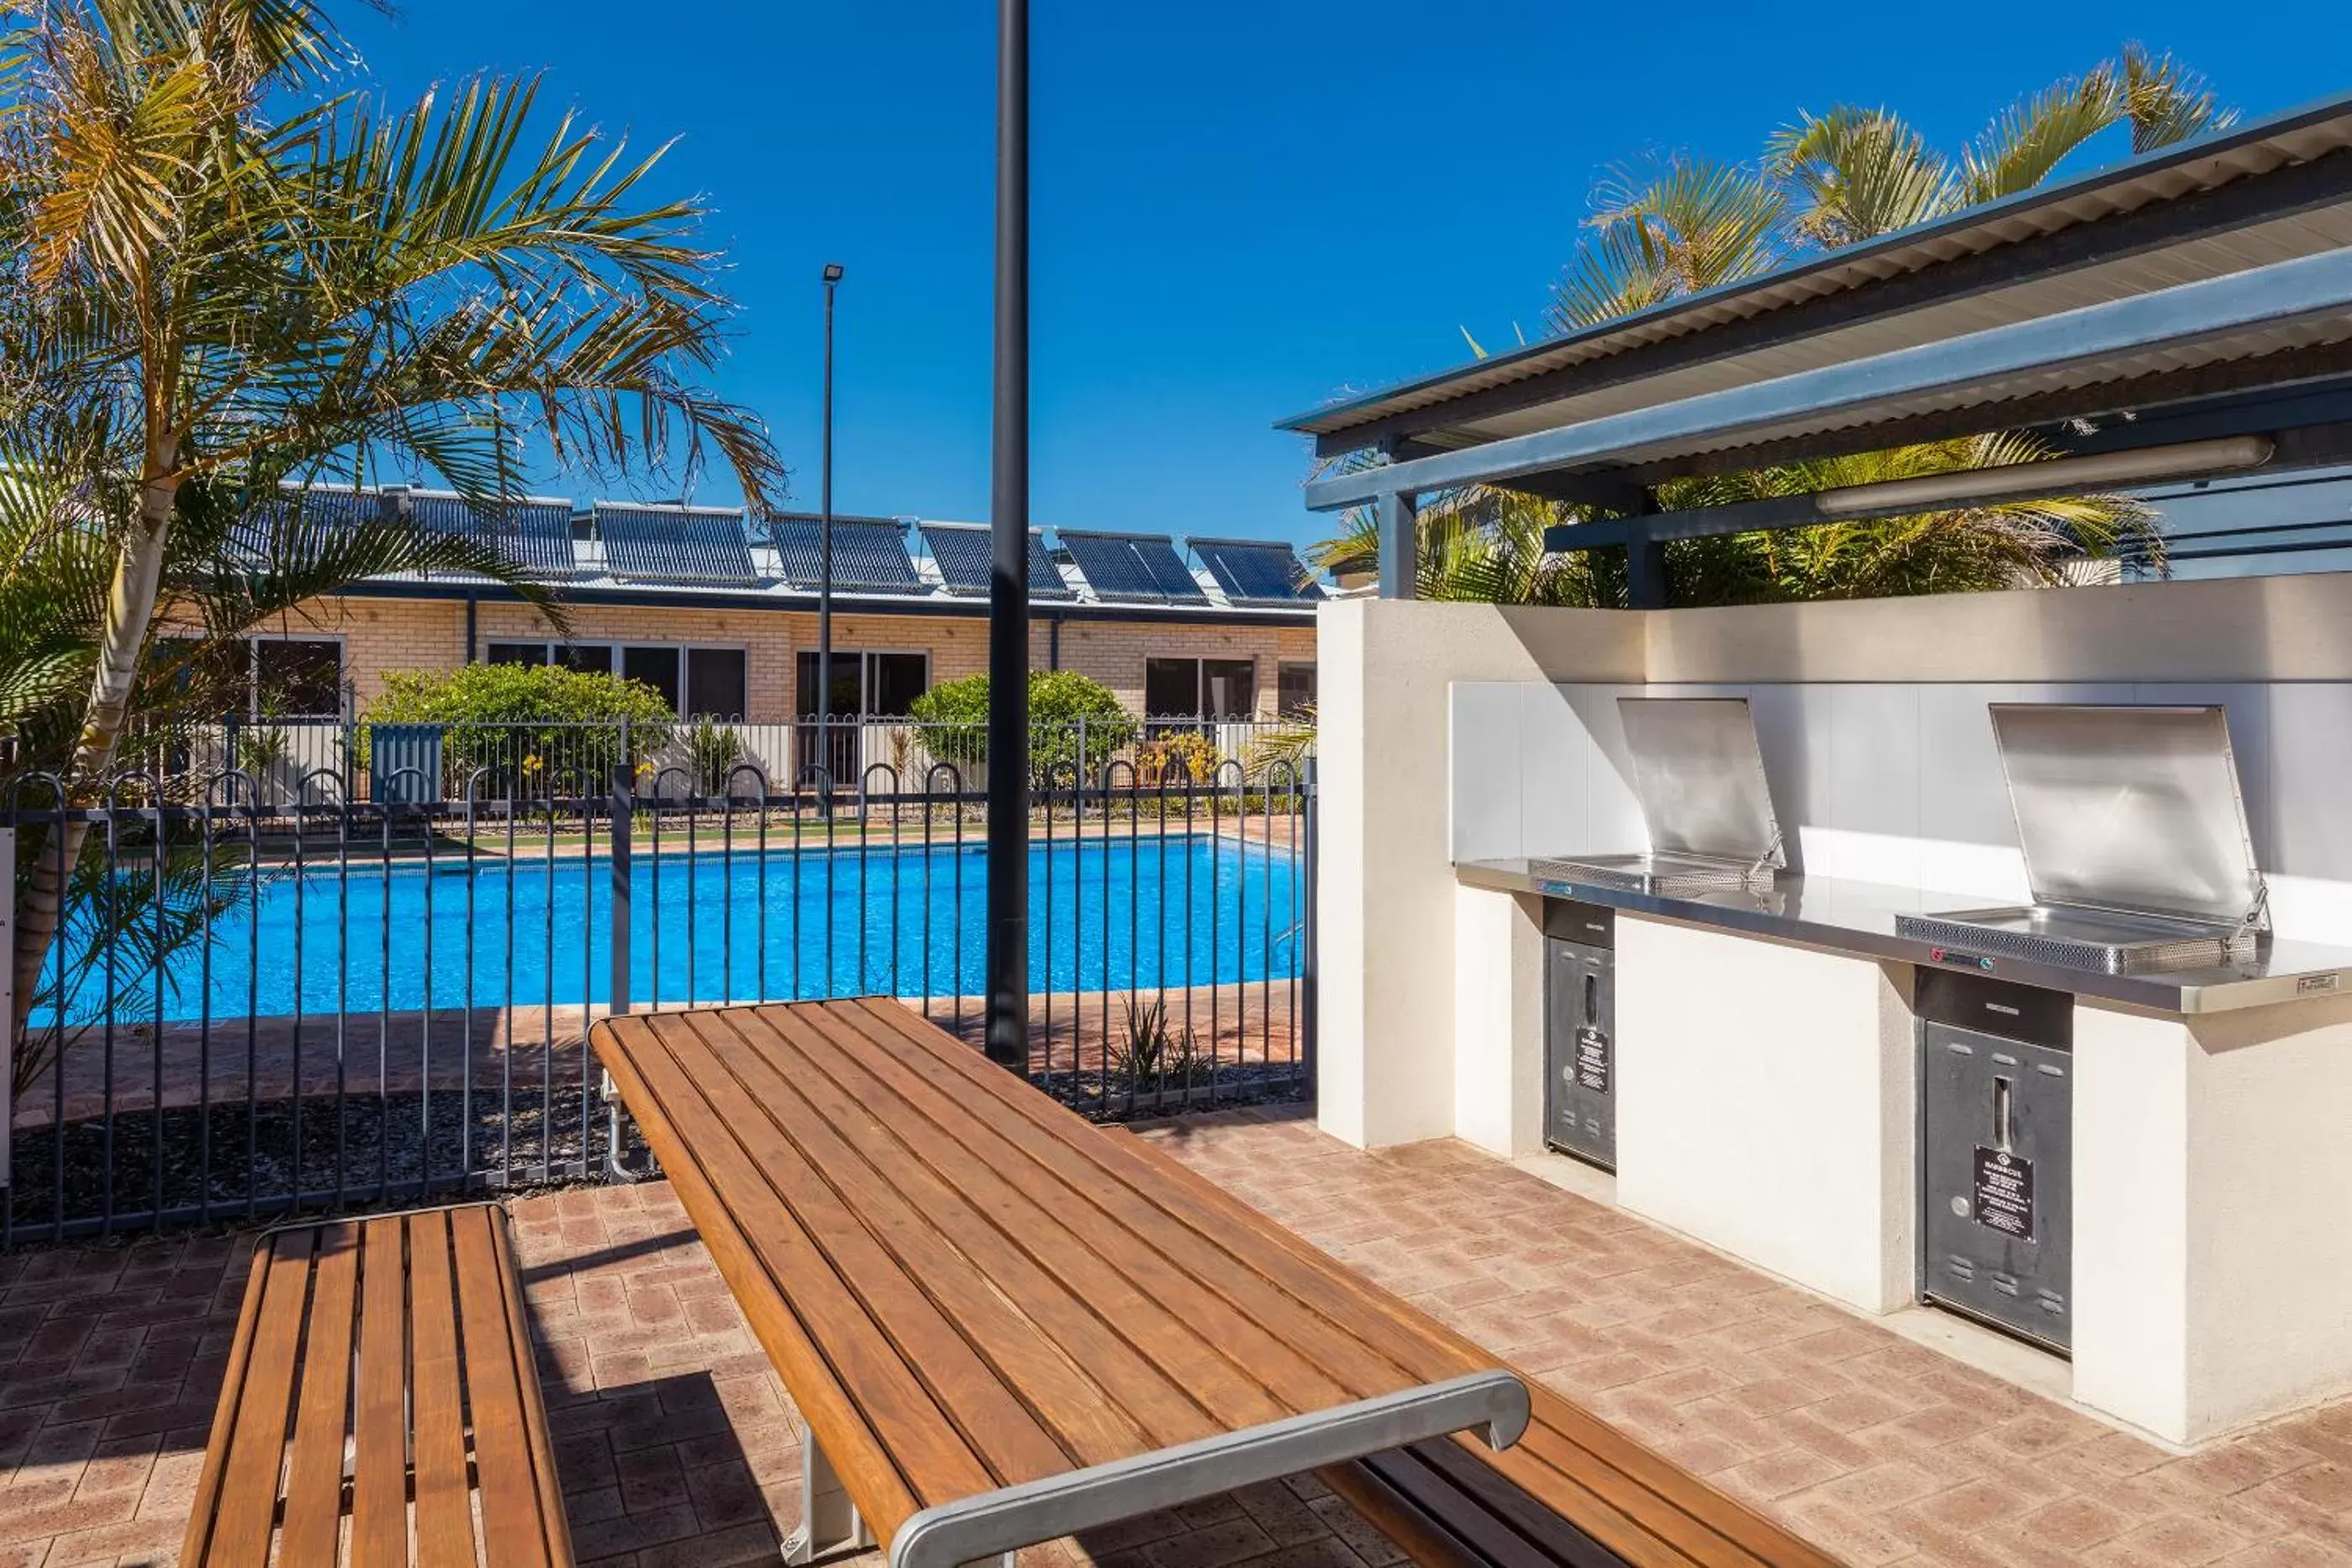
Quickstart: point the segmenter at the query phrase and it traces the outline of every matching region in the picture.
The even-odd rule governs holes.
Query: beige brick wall
[[[1315,660],[1316,634],[1312,624],[1295,627],[1127,622],[1067,622],[1060,629],[1059,664],[1104,682],[1134,711],[1141,711],[1146,659],[1169,656],[1249,659],[1255,664],[1258,713],[1275,714],[1279,664]],[[702,610],[581,603],[572,606],[573,635],[581,639],[715,645],[746,649],[750,722],[779,722],[792,716],[793,654],[816,646],[816,616],[766,609]],[[341,636],[345,643],[345,674],[362,707],[381,691],[386,670],[457,667],[465,654],[465,605],[453,601],[355,598],[323,601],[284,626],[289,634]],[[928,654],[932,685],[980,673],[986,667],[986,623],[979,618],[837,613],[833,620],[836,650],[918,652]],[[495,641],[552,640],[553,633],[536,610],[501,601],[478,606],[477,649]],[[1052,633],[1042,618],[1032,626],[1032,664],[1047,668]]]

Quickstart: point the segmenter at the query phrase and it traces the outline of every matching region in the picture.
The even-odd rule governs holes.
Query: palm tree
[[[713,457],[730,467],[755,507],[779,497],[783,469],[760,422],[699,386],[719,354],[730,308],[715,283],[719,258],[694,239],[698,206],[646,193],[660,153],[633,157],[567,113],[539,122],[536,80],[476,79],[397,110],[337,84],[353,59],[320,0],[50,0],[0,47],[0,731],[19,767],[52,770],[71,800],[89,801],[115,766],[133,717],[194,690],[245,631],[358,575],[436,565],[520,581],[522,570],[486,548],[289,500],[284,486],[421,472],[490,508],[517,491],[527,454],[599,474],[657,467],[689,476]],[[79,854],[79,831],[22,859],[15,962],[19,1016],[29,1008]]]
[[[1587,234],[1553,287],[1545,322],[1565,334],[1769,271],[1793,258],[1832,251],[2032,188],[2097,134],[2127,124],[2136,152],[2227,127],[2237,118],[2194,72],[2134,44],[2081,78],[2064,79],[2008,108],[1956,156],[1935,150],[1916,130],[1888,110],[1843,107],[1781,127],[1753,166],[1676,153],[1608,171],[1597,186]],[[1675,542],[1666,551],[1670,601],[1693,604],[1947,591],[2058,580],[2066,557],[2129,547],[2161,560],[2149,511],[2132,498],[2112,495],[1965,508],[1886,522]],[[1423,499],[1420,573],[1423,597],[1545,603],[1621,603],[1623,564],[1588,553],[1545,559],[1540,541],[1546,526],[1587,520],[1593,513],[1507,492],[1477,487]],[[2042,450],[2019,436],[1939,443],[1664,486],[1658,498],[1670,510],[2040,458]],[[1363,571],[1377,564],[1377,530],[1369,516],[1354,513],[1312,555],[1328,570]]]

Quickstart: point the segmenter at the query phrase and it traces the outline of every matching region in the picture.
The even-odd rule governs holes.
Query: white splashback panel
[[[1935,890],[1989,903],[2022,900],[2026,883],[1987,707],[1991,702],[2221,704],[2227,711],[2257,858],[2270,879],[2274,927],[2283,935],[2352,946],[2352,682],[2230,684],[1917,683],[1725,685],[1455,683],[1453,687],[1452,834],[1456,860],[1640,849],[1644,838],[1615,699],[1621,695],[1736,695],[1748,698],[1794,869],[1822,875]]]

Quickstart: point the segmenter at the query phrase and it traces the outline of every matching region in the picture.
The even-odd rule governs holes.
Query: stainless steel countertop
[[[1466,885],[1583,902],[1873,957],[1982,972],[2022,983],[2177,1014],[2210,1013],[2352,992],[2352,948],[2267,937],[2254,957],[2242,964],[2146,973],[2115,975],[2042,965],[2009,956],[1971,954],[1896,933],[1897,915],[1928,915],[1982,906],[1983,897],[1784,873],[1771,893],[1729,891],[1671,897],[1537,876],[1525,858],[1456,862],[1456,877]]]

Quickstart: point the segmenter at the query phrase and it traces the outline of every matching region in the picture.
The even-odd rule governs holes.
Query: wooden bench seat
[[[511,1247],[496,1205],[480,1204],[282,1228],[259,1239],[180,1560],[184,1568],[569,1568],[572,1559]]]

